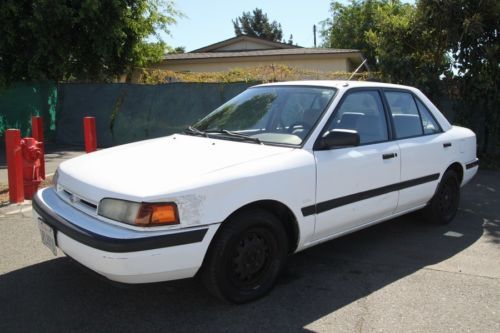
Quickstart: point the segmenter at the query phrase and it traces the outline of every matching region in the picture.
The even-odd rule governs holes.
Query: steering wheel
[[[293,133],[294,130],[299,129],[301,128],[305,130],[305,129],[310,127],[311,126],[307,123],[302,121],[298,121],[293,123],[288,127],[287,132],[289,133]]]

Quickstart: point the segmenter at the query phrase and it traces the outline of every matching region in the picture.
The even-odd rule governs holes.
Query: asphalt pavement
[[[426,223],[419,214],[410,214],[315,247],[290,257],[286,270],[273,292],[264,298],[249,304],[236,306],[223,303],[210,296],[195,278],[156,284],[128,286],[113,284],[88,272],[63,255],[55,257],[41,243],[37,227],[31,220],[30,211],[0,217],[0,332],[65,332],[72,331],[115,332],[157,331],[172,332],[295,332],[299,331],[338,332],[500,332],[500,171],[480,171],[474,180],[463,189],[460,210],[454,221],[449,226],[437,226]]]

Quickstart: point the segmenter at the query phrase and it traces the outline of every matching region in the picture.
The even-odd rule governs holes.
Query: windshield
[[[267,86],[250,88],[224,104],[188,129],[187,133],[195,135],[215,136],[226,139],[245,140],[249,142],[296,145],[300,145],[309,134],[325,109],[329,104],[336,92],[335,88],[327,88],[296,86]]]

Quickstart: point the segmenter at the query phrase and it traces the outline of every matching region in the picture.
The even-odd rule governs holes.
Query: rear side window
[[[378,91],[356,91],[348,94],[335,114],[333,118],[329,123],[328,130],[341,129],[356,130],[360,137],[360,144],[369,144],[388,140],[387,124],[381,98]]]
[[[399,139],[423,135],[423,129],[421,119],[413,96],[409,93],[388,91],[385,95],[388,102],[393,119],[397,138]]]
[[[434,119],[432,115],[425,105],[417,98],[415,98],[421,117],[424,134],[433,134],[441,132],[441,130],[435,119]]]

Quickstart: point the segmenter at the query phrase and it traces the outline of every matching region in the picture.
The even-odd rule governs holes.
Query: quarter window
[[[393,119],[397,138],[399,139],[423,135],[423,129],[422,124],[414,98],[410,93],[389,91],[385,93]]]
[[[424,104],[417,98],[415,98],[419,111],[421,116],[423,129],[425,134],[433,134],[441,132],[441,130],[435,119],[433,117],[430,112]]]
[[[360,137],[360,144],[366,144],[385,141],[388,140],[387,125],[382,102],[378,91],[357,91],[348,94],[335,114],[328,127],[328,130],[339,129],[343,129],[356,130]]]

